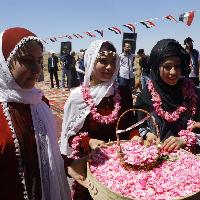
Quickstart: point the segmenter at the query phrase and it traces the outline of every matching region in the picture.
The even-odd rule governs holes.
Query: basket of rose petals
[[[88,189],[91,195],[94,200],[125,200],[129,199],[140,200],[172,200],[176,199],[193,200],[200,200],[200,160],[198,157],[191,153],[182,149],[168,154],[169,158],[150,170],[128,170],[121,165],[116,150],[119,146],[114,142],[105,147],[100,147],[91,157],[87,167],[87,171]]]
[[[160,152],[160,145],[151,144],[146,141],[145,142],[142,140],[135,138],[130,142],[121,142],[120,139],[120,134],[127,131],[132,129],[140,125],[146,121],[147,120],[153,125],[155,130],[158,137],[160,136],[157,124],[155,123],[155,119],[146,111],[142,109],[130,109],[126,111],[119,117],[116,128],[116,131],[117,143],[119,147],[118,155],[119,155],[120,162],[122,166],[129,170],[149,170],[156,166],[159,163],[165,158]],[[137,112],[142,112],[147,115],[141,120],[125,130],[119,130],[118,128],[120,121],[124,115],[128,113],[129,112],[134,112],[134,114]]]
[[[118,129],[119,122],[122,116],[130,111],[129,110],[122,114],[118,121],[116,130],[117,140],[118,141],[106,143],[108,145],[100,147],[91,155],[90,160],[87,164],[87,173],[88,189],[91,195],[94,200],[126,200],[130,199],[139,200],[170,200],[175,199],[196,200],[200,199],[200,159],[191,153],[182,149],[163,155],[160,151],[159,146],[151,145],[147,141],[142,141],[136,137],[132,140],[120,141],[119,134],[123,131]],[[145,111],[144,111],[147,115],[146,119],[151,120],[157,130],[157,128],[154,119]],[[142,120],[131,127],[132,128],[141,124],[143,120]],[[136,109],[130,110],[136,112]],[[137,109],[137,110],[141,111],[141,109]]]

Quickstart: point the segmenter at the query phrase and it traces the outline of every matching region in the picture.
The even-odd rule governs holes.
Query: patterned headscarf
[[[61,139],[61,153],[65,155],[70,155],[72,149],[69,147],[68,140],[71,136],[76,135],[77,133],[82,127],[88,114],[90,113],[90,109],[83,99],[80,86],[72,91],[68,99],[65,104],[64,109],[64,116],[62,128]],[[100,84],[90,87],[90,93],[96,105],[98,105],[104,97],[112,95],[114,93],[114,89],[119,68],[119,58],[117,54],[116,61],[116,69],[111,79],[107,82],[103,82]],[[85,71],[84,84],[89,85],[97,56],[101,48],[103,43],[110,42],[108,43],[112,44],[111,42],[103,40],[96,40],[91,43],[85,53],[84,61]]]

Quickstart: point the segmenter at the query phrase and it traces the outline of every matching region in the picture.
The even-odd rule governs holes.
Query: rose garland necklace
[[[96,103],[95,105],[94,99],[93,101],[91,94],[90,96],[89,86],[85,85],[83,85],[82,84],[81,89],[83,96],[83,98],[86,103],[89,107],[91,112],[92,118],[96,121],[102,124],[107,124],[114,123],[118,118],[118,113],[121,107],[120,104],[120,95],[118,89],[117,89],[115,94],[113,98],[114,100],[114,109],[111,114],[107,115],[102,115],[97,112]]]
[[[148,89],[151,94],[153,103],[153,107],[155,108],[156,112],[159,116],[163,118],[169,122],[173,122],[179,119],[181,113],[182,113],[187,110],[187,107],[185,103],[184,103],[180,106],[173,112],[168,112],[163,110],[162,105],[161,97],[160,96],[155,89],[151,80],[149,80],[147,84]],[[189,101],[189,108],[194,116],[195,112],[196,114],[196,108],[197,96],[194,89],[193,84],[190,80],[183,79],[183,91],[184,100],[188,99]]]

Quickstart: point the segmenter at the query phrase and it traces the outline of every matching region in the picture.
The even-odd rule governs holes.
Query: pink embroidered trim
[[[20,146],[13,124],[11,120],[11,117],[9,112],[9,108],[7,104],[8,103],[1,103],[3,110],[3,112],[5,116],[7,121],[12,134],[12,136],[15,148],[15,153],[18,163],[18,171],[21,181],[21,182],[23,186],[23,196],[25,200],[29,200],[28,194],[26,186],[25,177],[25,173],[24,171],[22,158]]]
[[[73,149],[71,154],[70,157],[71,158],[77,159],[82,157],[80,151],[81,146],[81,142],[83,139],[83,138],[88,136],[88,132],[80,132],[82,133],[78,133],[80,134],[76,136],[72,139],[72,146],[71,144],[72,149]]]
[[[96,105],[90,94],[89,87],[85,85],[82,85],[81,87],[82,95],[83,93],[83,98],[87,105],[90,107],[92,118],[96,121],[102,124],[107,124],[114,123],[118,118],[118,113],[121,107],[120,104],[120,95],[118,89],[117,91],[113,99],[114,99],[114,109],[111,114],[107,115],[107,116],[99,114],[97,111]]]

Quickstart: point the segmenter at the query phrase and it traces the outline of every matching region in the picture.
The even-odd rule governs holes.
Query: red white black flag
[[[177,23],[179,22],[171,15],[168,15],[163,17],[169,20],[171,20]]]
[[[101,29],[96,29],[98,30],[93,30],[95,31],[101,35],[102,38],[103,36],[103,30]]]
[[[145,28],[150,28],[155,26],[155,25],[152,21],[148,20],[144,20],[146,21],[140,21],[140,23],[144,25],[145,26],[147,27]]]
[[[111,27],[107,29],[110,30],[116,33],[117,34],[121,34],[121,30],[117,27]]]
[[[85,38],[79,34],[73,34],[73,36],[77,37],[75,38],[81,38],[79,39]]]
[[[52,38],[48,38],[53,42],[56,42],[57,40],[57,38],[55,37],[50,37]]]
[[[69,38],[67,39],[72,39],[72,36],[68,35],[65,35],[65,37]]]
[[[135,33],[135,26],[133,24],[129,23],[124,25],[122,26],[124,26],[128,28],[128,29],[134,33]]]
[[[96,37],[96,35],[91,32],[87,31],[86,33],[85,31],[85,34],[91,37]]]
[[[46,44],[49,44],[43,39],[42,41]]]
[[[181,21],[187,25],[190,26],[192,24],[194,17],[194,11],[189,11],[191,12],[186,12],[180,15],[179,17],[179,21]]]

